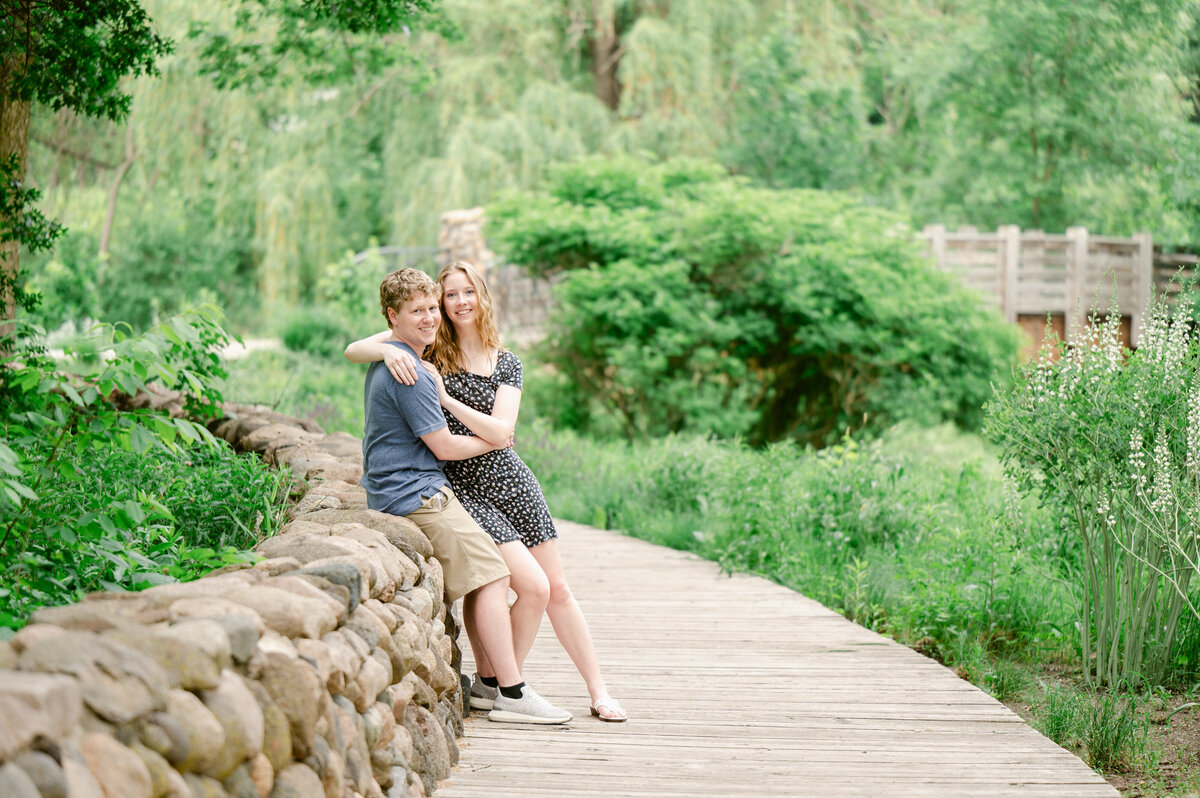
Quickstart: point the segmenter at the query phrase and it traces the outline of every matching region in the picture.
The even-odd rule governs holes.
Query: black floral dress
[[[531,548],[558,536],[539,483],[532,472],[510,447],[459,461],[446,461],[444,470],[454,492],[473,519],[500,544],[518,540]],[[493,411],[497,390],[504,383],[520,390],[522,386],[522,366],[518,357],[507,351],[501,351],[492,375],[484,376],[462,370],[443,378],[447,393],[474,409],[490,415]],[[459,435],[475,435],[446,409],[445,414],[450,432]]]

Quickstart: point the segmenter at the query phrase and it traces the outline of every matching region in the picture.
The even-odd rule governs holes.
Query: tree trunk
[[[592,28],[588,43],[591,57],[591,70],[593,77],[595,95],[611,109],[617,110],[620,99],[621,86],[617,78],[617,70],[623,51],[621,47],[613,10],[609,7],[607,16],[602,15],[602,8],[605,4],[597,2],[593,8]]]
[[[114,222],[119,191],[125,176],[139,155],[134,148],[134,137],[132,119],[127,122],[125,146],[125,157],[123,161],[117,168],[108,194],[106,215],[99,243],[99,254],[102,258],[108,253],[112,230]]]
[[[10,57],[0,64],[0,158],[6,160],[12,155],[17,155],[18,167],[14,177],[23,181],[29,139],[30,103],[10,100],[8,96],[12,76],[18,67],[17,59]],[[0,243],[0,266],[5,279],[3,286],[14,285],[19,265],[19,243],[15,241]],[[15,303],[13,290],[7,287],[0,291],[2,306],[0,316],[0,338],[12,332],[15,315]]]

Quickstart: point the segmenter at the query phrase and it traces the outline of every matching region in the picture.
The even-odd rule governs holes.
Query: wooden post
[[[1085,312],[1083,304],[1083,295],[1085,288],[1088,260],[1088,230],[1083,227],[1071,227],[1065,231],[1070,244],[1067,253],[1067,288],[1066,307],[1064,313],[1067,340],[1072,343],[1082,330]]]
[[[1139,346],[1143,324],[1153,292],[1153,244],[1151,236],[1147,231],[1134,234],[1133,239],[1137,245],[1137,253],[1134,265],[1132,300],[1133,306],[1130,310],[1131,345],[1135,348]]]
[[[925,225],[924,234],[931,254],[938,268],[942,269],[946,268],[944,261],[946,242],[946,229],[944,225],[939,224]]]
[[[1020,260],[1021,234],[1019,226],[1015,225],[1006,225],[998,228],[998,234],[1003,243],[1000,266],[1003,282],[1002,311],[1007,321],[1015,323],[1018,317],[1018,271]]]

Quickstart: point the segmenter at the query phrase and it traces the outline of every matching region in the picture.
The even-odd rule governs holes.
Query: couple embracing
[[[625,721],[626,713],[605,688],[585,619],[567,584],[557,545],[557,533],[537,480],[511,447],[521,397],[522,369],[519,358],[501,346],[488,288],[477,269],[460,260],[441,269],[436,282],[422,272],[408,267],[389,274],[380,285],[380,302],[389,330],[348,345],[345,354],[353,362],[370,363],[365,382],[364,484],[369,508],[408,518],[424,530],[443,568],[448,599],[463,598],[463,619],[478,669],[470,689],[469,703],[495,721],[551,724],[569,722],[571,714],[549,703],[524,683],[521,670],[544,613],[548,614],[557,637],[585,680],[591,698],[590,713],[604,721]],[[518,596],[509,609],[508,587]]]

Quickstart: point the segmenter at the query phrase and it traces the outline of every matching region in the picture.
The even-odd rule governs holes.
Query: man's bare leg
[[[464,597],[464,621],[478,667],[480,652],[501,686],[512,686],[522,682],[514,653],[511,623],[507,602],[509,579],[505,577],[478,588]]]

